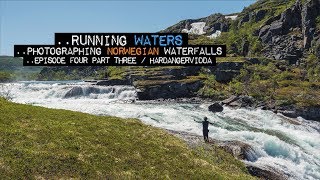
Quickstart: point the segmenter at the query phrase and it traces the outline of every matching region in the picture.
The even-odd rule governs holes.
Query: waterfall
[[[57,82],[53,83],[41,82],[37,82],[33,83],[12,83],[4,84],[4,88],[0,89],[0,93],[7,93],[8,90],[10,95],[14,99],[18,99],[26,103],[32,103],[36,101],[49,101],[53,99],[101,99],[107,101],[125,101],[134,100],[138,97],[135,88],[132,86],[102,86],[92,85],[88,83],[79,82],[75,83],[69,82]]]
[[[223,112],[213,113],[208,111],[209,104],[171,103],[162,102],[157,104],[146,101],[141,102],[131,103],[137,97],[135,88],[131,86],[97,86],[79,82],[53,82],[49,83],[39,82],[20,82],[22,83],[4,84],[7,87],[2,89],[10,89],[14,102],[30,104],[52,108],[72,110],[98,115],[108,115],[126,118],[137,118],[146,124],[167,129],[202,135],[202,125],[193,120],[202,120],[205,115],[213,125],[209,125],[209,137],[222,141],[238,141],[247,144],[251,147],[247,153],[247,159],[243,162],[266,169],[270,168],[279,170],[293,179],[320,179],[320,123],[299,118],[291,119],[275,113],[258,109],[253,110],[245,109],[233,109],[225,106]]]

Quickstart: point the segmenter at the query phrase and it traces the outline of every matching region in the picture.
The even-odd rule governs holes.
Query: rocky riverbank
[[[253,165],[253,164],[249,162],[254,160],[254,155],[252,155],[252,147],[248,144],[243,143],[238,141],[227,141],[225,142],[217,140],[213,138],[210,138],[210,143],[205,143],[202,137],[195,134],[170,130],[166,130],[170,133],[184,140],[190,148],[195,149],[200,147],[209,152],[213,148],[220,148],[231,154],[234,158],[241,160],[245,163],[247,169],[250,174],[259,178],[264,179],[268,179],[279,180],[288,179],[288,176],[282,172],[272,167],[261,167]]]
[[[231,97],[223,101],[221,101],[221,105],[225,105],[236,108],[260,108],[260,109],[273,111],[275,113],[280,113],[290,118],[295,118],[299,117],[299,116],[309,120],[313,120],[320,121],[320,106],[299,107],[299,106],[293,104],[291,105],[276,105],[274,101],[265,102],[261,101],[259,101],[250,96],[231,96]]]
[[[280,113],[285,116],[289,118],[294,118],[301,117],[305,119],[310,120],[320,121],[320,106],[301,107],[294,105],[283,106],[279,106],[275,105],[275,102],[267,102],[259,101],[250,96],[234,96],[234,95],[222,101],[217,101],[213,99],[209,98],[194,97],[188,98],[168,98],[170,99],[161,98],[147,101],[150,103],[204,103],[211,104],[208,109],[209,111],[214,112],[219,112],[223,111],[223,106],[228,106],[236,109],[237,108],[258,109],[267,110],[271,111],[275,113]]]

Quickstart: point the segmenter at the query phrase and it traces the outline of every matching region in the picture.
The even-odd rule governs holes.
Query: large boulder
[[[238,141],[225,141],[220,143],[217,145],[226,151],[226,152],[230,153],[234,157],[241,160],[255,161],[257,158],[257,156],[252,155],[254,152],[252,147],[248,144]]]
[[[282,180],[289,179],[288,175],[287,175],[284,173],[271,167],[260,167],[251,165],[247,165],[248,172],[252,175],[261,179],[279,180]]]
[[[219,103],[216,102],[216,103],[211,104],[208,108],[209,111],[214,112],[222,112],[223,110],[223,106]]]
[[[72,87],[64,96],[64,98],[69,98],[79,96],[85,95],[84,94],[82,87],[76,86],[77,87]]]
[[[312,106],[310,107],[302,108],[298,109],[298,111],[299,115],[300,115],[306,119],[317,120],[315,121],[320,121],[320,106]]]

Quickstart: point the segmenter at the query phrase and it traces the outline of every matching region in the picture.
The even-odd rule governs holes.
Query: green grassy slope
[[[253,178],[246,173],[244,165],[225,152],[219,149],[214,149],[205,153],[200,150],[191,150],[179,139],[160,129],[145,125],[134,119],[124,119],[113,117],[96,116],[82,113],[63,110],[57,110],[12,103],[1,99],[0,100],[0,179],[12,178],[16,179],[21,178],[31,179],[44,178],[65,178],[103,179],[107,178],[114,179],[140,178],[147,179],[248,179]]]

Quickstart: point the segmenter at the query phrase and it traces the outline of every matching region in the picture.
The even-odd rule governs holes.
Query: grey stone
[[[208,107],[208,109],[209,111],[214,112],[222,112],[223,110],[223,106],[219,103],[214,103],[212,104]]]

